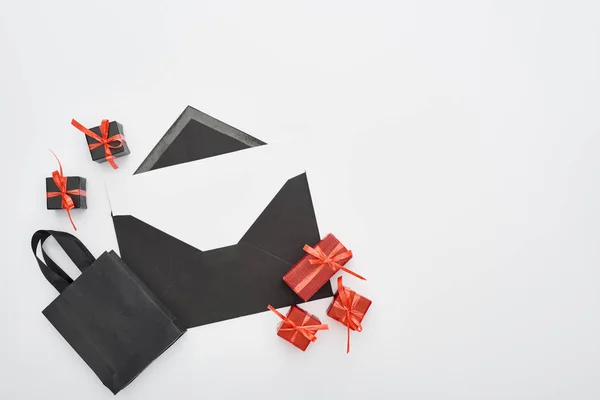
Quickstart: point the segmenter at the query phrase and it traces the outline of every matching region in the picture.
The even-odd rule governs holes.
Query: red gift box
[[[364,280],[366,279],[343,266],[352,258],[352,252],[345,247],[333,234],[329,234],[313,248],[308,245],[304,245],[304,250],[307,254],[286,273],[283,277],[284,281],[305,301],[308,301],[319,289],[325,285],[338,270],[342,270]]]
[[[287,316],[284,316],[269,304],[268,308],[281,318],[282,322],[278,326],[278,330],[277,335],[299,348],[300,350],[305,351],[309,344],[317,339],[315,335],[318,330],[328,330],[328,325],[322,324],[318,318],[308,313],[304,310],[294,305],[291,306]]]
[[[361,332],[362,328],[361,323],[364,317],[372,303],[372,301],[358,294],[354,291],[342,285],[342,277],[340,276],[337,281],[338,287],[338,291],[335,295],[332,303],[329,307],[327,311],[328,316],[347,326],[347,354],[350,350],[350,330]]]

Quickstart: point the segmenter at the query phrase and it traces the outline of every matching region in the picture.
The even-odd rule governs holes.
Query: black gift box
[[[67,192],[73,190],[80,190],[85,192],[86,188],[86,178],[74,176],[76,177],[67,177]],[[79,209],[87,209],[87,197],[84,195],[67,194],[72,198],[74,204],[74,208]],[[60,209],[62,208],[62,197],[59,195],[54,197],[47,197],[47,209],[51,210]],[[46,193],[60,193],[60,191],[53,179],[54,178],[46,178]]]
[[[32,237],[32,248],[44,276],[61,294],[43,310],[43,314],[109,389],[115,394],[125,387],[155,359],[159,356],[184,334],[185,330],[171,313],[137,277],[118,255],[112,251],[104,253],[96,260],[83,244],[75,237],[65,232],[39,230]],[[82,273],[74,282],[43,250],[43,242],[52,235]],[[42,253],[45,263],[37,257],[36,250],[41,241]]]
[[[99,162],[106,162],[105,147],[102,145],[90,151],[92,160]],[[109,125],[108,139],[119,134],[124,137],[122,124],[112,120]],[[123,146],[116,148],[110,148],[111,154],[116,158],[131,154],[126,141],[123,141]],[[92,145],[98,143],[95,139],[87,135],[84,135],[87,141],[88,145]],[[91,131],[102,137],[100,126],[97,126],[89,129]],[[118,145],[119,142],[114,142],[110,144]]]

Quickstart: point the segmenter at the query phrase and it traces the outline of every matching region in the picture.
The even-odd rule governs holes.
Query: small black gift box
[[[66,177],[66,195],[72,199],[74,208],[79,209],[87,209],[86,184],[86,178],[74,176],[76,177]],[[63,199],[61,191],[57,185],[53,178],[46,178],[47,205],[47,209],[52,210],[63,209]]]
[[[71,123],[75,127],[83,133],[84,133],[92,159],[93,160],[100,163],[108,161],[114,169],[118,169],[114,159],[130,154],[130,151],[123,132],[123,126],[119,123],[115,121],[102,120],[100,125],[89,129],[73,119]]]
[[[106,162],[105,146],[99,146],[90,150],[92,160],[99,162]],[[108,133],[108,138],[110,138],[120,134],[124,139],[123,128],[122,124],[115,121],[111,121],[109,124]],[[123,140],[123,145],[115,148],[110,148],[110,151],[114,158],[118,158],[130,154],[130,151],[128,147],[127,142]],[[89,146],[97,144],[99,142],[86,134],[85,137]],[[101,126],[97,126],[89,129],[102,138]],[[118,144],[117,142],[113,142],[114,144]]]
[[[64,232],[41,230],[33,234],[31,246],[39,266],[46,279],[58,290],[59,295],[41,312],[87,364],[110,391],[116,394],[126,386],[185,333],[185,329],[172,314],[138,278],[115,252],[104,252],[97,260],[76,237]],[[71,279],[44,251],[43,244],[50,235],[54,238],[82,273],[76,280]],[[43,260],[37,256],[37,247],[41,243]]]
[[[74,230],[77,230],[71,215],[71,210],[75,208],[87,208],[86,193],[85,188],[87,179],[79,177],[65,177],[62,166],[57,156],[52,152],[59,165],[59,169],[52,172],[52,177],[46,179],[46,187],[47,209],[63,209],[66,211]]]

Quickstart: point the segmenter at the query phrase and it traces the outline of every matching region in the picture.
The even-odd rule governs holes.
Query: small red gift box
[[[342,277],[340,276],[337,281],[338,287],[338,291],[335,295],[332,303],[329,307],[327,311],[328,316],[347,326],[348,330],[347,339],[347,354],[350,350],[350,329],[358,332],[362,331],[361,323],[364,317],[372,303],[372,301],[358,294],[354,291],[342,285]]]
[[[342,270],[364,280],[366,279],[343,266],[352,258],[352,252],[345,247],[333,234],[329,234],[313,248],[308,245],[304,245],[304,250],[307,254],[286,273],[283,277],[284,281],[292,288],[297,295],[305,301],[308,301],[319,289],[325,285],[338,270]]]
[[[317,339],[315,335],[318,330],[328,330],[328,325],[322,324],[318,318],[308,313],[304,310],[294,305],[292,305],[288,313],[287,317],[280,313],[270,305],[267,307],[283,320],[278,327],[277,335],[299,348],[300,350],[305,351],[309,344]]]

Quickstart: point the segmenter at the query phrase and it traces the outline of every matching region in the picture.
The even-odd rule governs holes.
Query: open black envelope
[[[240,195],[220,197],[220,188],[247,186],[238,193],[248,193],[256,190],[258,183],[268,178],[255,172],[252,160],[269,160],[257,170],[269,171],[271,164],[281,164],[290,157],[280,153],[272,160],[268,156],[278,152],[277,147],[269,146],[270,150],[251,150],[264,154],[248,153],[231,156],[229,160],[211,160],[174,167],[132,177],[130,183],[121,183],[119,196],[110,195],[113,208],[113,221],[122,258],[139,277],[178,318],[188,328],[265,311],[268,304],[279,308],[303,302],[281,278],[304,254],[302,247],[306,244],[314,245],[320,238],[306,173],[295,174],[293,169],[277,168],[275,181],[280,189],[271,199],[263,204],[264,209],[250,222],[239,240],[204,250],[191,243],[198,236],[211,237],[210,233],[222,225],[206,221],[209,215],[221,213],[238,227],[236,214],[251,200]],[[333,296],[332,287],[328,283],[311,299],[319,299]],[[178,187],[176,196],[170,197],[168,192],[156,191],[166,185]],[[144,216],[136,215],[136,206],[141,204],[141,210],[151,208]],[[168,203],[172,197],[178,204],[176,213]],[[201,197],[189,195],[199,184]],[[114,207],[119,198],[130,207]],[[253,213],[265,194],[249,208]],[[244,173],[236,173],[239,163],[246,166]],[[214,184],[201,184],[208,175]],[[181,219],[172,213],[184,215]]]

